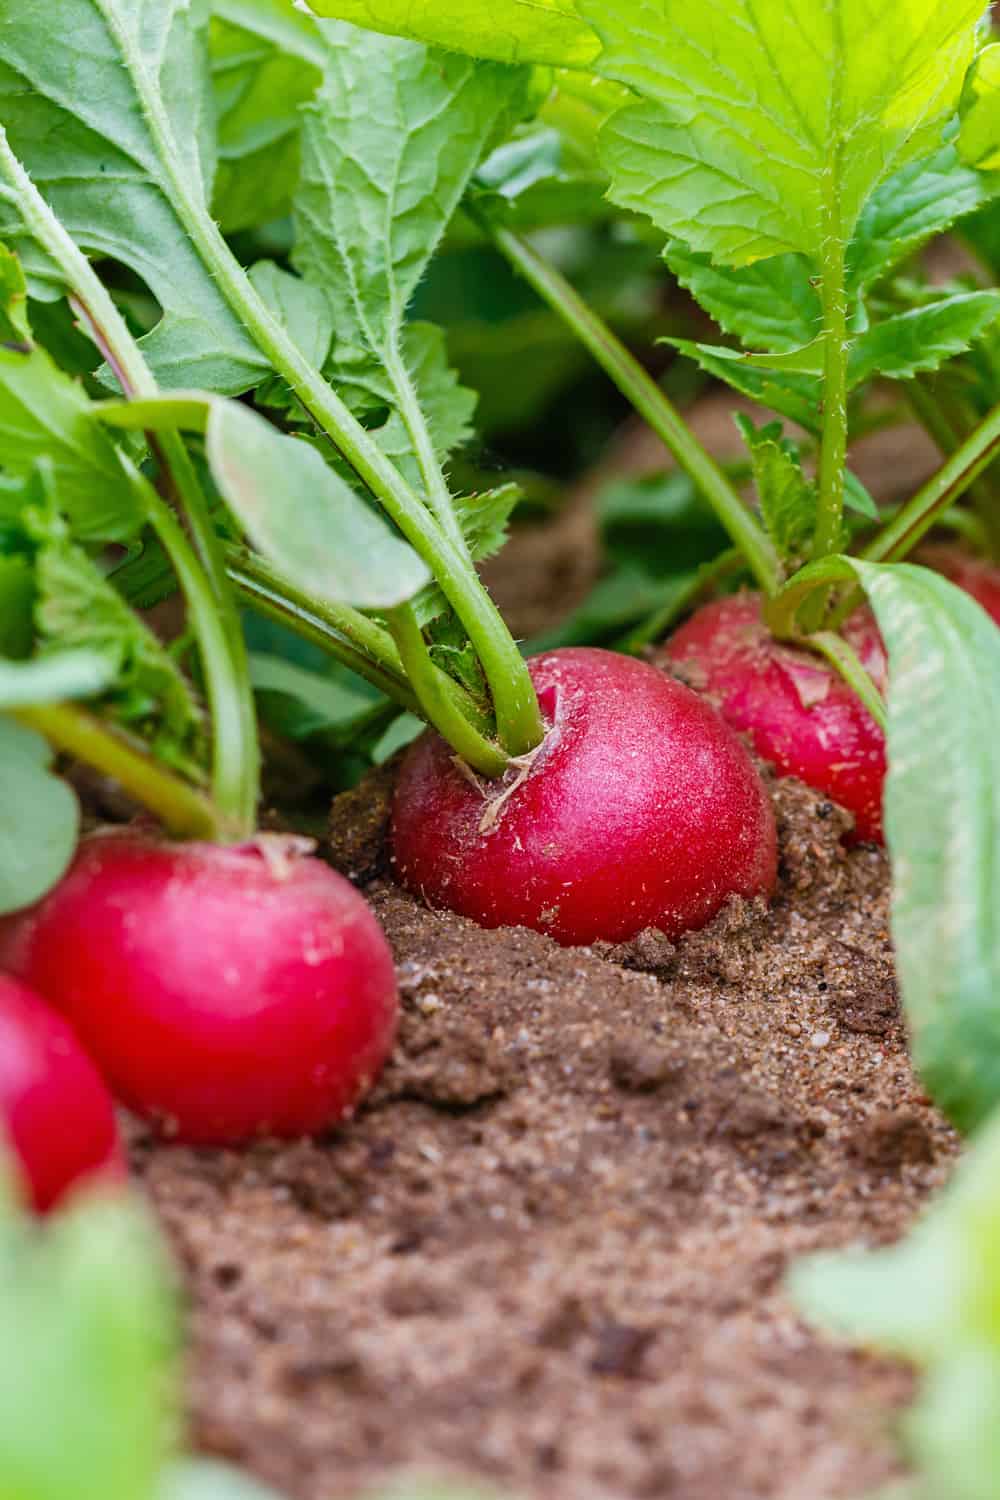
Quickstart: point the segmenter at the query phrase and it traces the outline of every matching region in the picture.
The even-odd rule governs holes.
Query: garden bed
[[[465,920],[426,909],[377,871],[385,775],[337,805],[332,848],[370,893],[393,946],[406,1011],[398,1055],[357,1121],[324,1141],[241,1153],[193,1152],[135,1143],[134,1155],[181,1256],[192,1305],[191,1397],[196,1441],[308,1500],[353,1495],[404,1469],[472,1476],[528,1494],[784,1500],[855,1495],[893,1471],[890,1418],[911,1384],[899,1367],[827,1344],[798,1320],[782,1292],[783,1273],[796,1256],[819,1247],[893,1240],[947,1174],[956,1144],[913,1079],[900,1022],[887,928],[885,855],[869,847],[842,850],[840,812],[795,782],[777,784],[783,866],[779,896],[770,914],[738,906],[674,949],[652,939],[628,953],[565,950],[529,931],[483,931]]]

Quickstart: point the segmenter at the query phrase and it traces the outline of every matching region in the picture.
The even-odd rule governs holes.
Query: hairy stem
[[[399,404],[399,413],[413,444],[426,492],[428,504],[444,534],[468,564],[470,572],[473,568],[471,555],[453,504],[451,493],[435,450],[433,441],[410,374],[400,353],[396,350],[387,361],[386,367]]]
[[[848,429],[847,406],[847,365],[848,357],[846,280],[844,254],[839,225],[839,199],[839,195],[826,208],[826,239],[821,263],[824,345],[823,421],[820,456],[817,516],[812,552],[813,559],[820,559],[838,550],[841,542]]]
[[[447,739],[462,759],[473,769],[488,777],[500,777],[506,770],[510,760],[499,747],[478,733],[455,705],[450,695],[442,690],[421,630],[411,607],[403,604],[388,613],[389,625],[411,684],[420,702],[422,716]]]
[[[212,716],[213,748],[213,793],[215,801],[241,835],[253,828],[257,812],[258,752],[252,691],[239,622],[220,562],[210,517],[183,442],[175,433],[160,434],[164,463],[177,485],[211,584],[228,647],[223,654],[212,643],[203,653],[207,690]],[[6,134],[0,125],[0,173],[15,191],[18,207],[27,229],[58,265],[98,348],[106,355],[127,396],[156,397],[158,388],[143,356],[115,304],[85,256],[56,217],[9,146]]]
[[[752,512],[745,505],[712,458],[694,436],[663,391],[602,320],[587,305],[561,273],[517,235],[492,223],[486,215],[474,214],[476,220],[513,267],[527,280],[540,297],[563,319],[656,434],[706,498],[766,594],[773,594],[780,585],[780,566],[770,540]]]
[[[102,0],[96,0],[137,89],[146,122],[170,184],[174,209],[206,267],[210,270],[224,298],[271,365],[286,380],[302,404],[345,457],[429,567],[464,626],[482,664],[492,694],[501,742],[511,754],[525,753],[541,742],[544,728],[528,670],[502,618],[463,555],[440,528],[432,514],[321,375],[305,357],[263,301],[233,255],[186,170],[161,98],[129,33]]]
[[[14,716],[41,734],[52,745],[118,782],[129,795],[156,815],[167,830],[176,836],[214,840],[236,834],[209,799],[148,755],[130,740],[81,709],[68,705],[49,705],[14,710]]]

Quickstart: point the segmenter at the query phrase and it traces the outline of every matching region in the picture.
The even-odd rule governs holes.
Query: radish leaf
[[[910,1493],[914,1500],[993,1500],[1000,1463],[1000,1218],[997,1189],[1000,1172],[1000,1116],[980,1136],[943,1195],[901,1244],[872,1253],[856,1251],[816,1255],[800,1263],[791,1275],[791,1290],[803,1313],[836,1333],[912,1360],[924,1368],[925,1378],[916,1406],[904,1417],[903,1435],[909,1460],[919,1474]]]
[[[853,564],[869,596],[890,654],[889,769],[885,798],[887,838],[894,868],[893,927],[902,992],[913,1035],[915,1059],[929,1090],[954,1121],[966,1130],[980,1124],[1000,1102],[1000,632],[977,602],[939,575],[908,565],[879,566],[857,561]]]
[[[305,113],[302,180],[294,201],[297,236],[293,260],[307,280],[324,289],[331,306],[336,337],[328,373],[339,391],[358,412],[387,406],[392,414],[381,435],[382,445],[414,485],[429,482],[416,456],[429,442],[439,463],[466,436],[475,402],[448,371],[442,339],[431,331],[407,331],[404,322],[412,296],[481,159],[527,108],[530,72],[433,52],[424,46],[328,21],[321,28],[327,54],[322,86]]]
[[[164,386],[203,386],[232,395],[251,388],[267,370],[267,364],[226,303],[212,275],[194,249],[181,215],[184,201],[207,208],[215,170],[212,102],[203,40],[205,8],[198,0],[0,0],[0,114],[9,142],[73,239],[86,251],[121,260],[146,282],[163,310],[162,320],[142,342],[147,357]],[[20,246],[30,237],[19,215],[18,191],[9,160],[0,148],[0,234]],[[61,284],[57,269],[32,257],[32,265],[55,286]]]
[[[316,24],[289,0],[213,0],[210,36],[211,75],[217,110],[218,161],[212,196],[213,213],[226,233],[266,223],[287,213],[300,165],[301,105],[309,99],[318,85],[323,59]]]
[[[25,283],[17,258],[0,245],[0,313],[8,324],[8,337],[0,346],[0,451],[4,472],[17,478],[28,478],[44,458],[62,509],[69,516],[77,535],[84,540],[122,541],[135,534],[143,519],[109,436],[93,418],[91,404],[81,385],[61,371],[46,352],[34,343],[25,313]]]
[[[0,1320],[5,1331],[0,1364],[0,1465],[4,1494],[23,1500],[58,1500],[79,1492],[82,1474],[91,1492],[103,1500],[133,1500],[154,1494],[162,1465],[173,1443],[176,1415],[164,1386],[164,1368],[174,1360],[174,1304],[164,1256],[151,1223],[133,1201],[119,1194],[99,1197],[81,1196],[39,1230],[7,1205],[0,1206]]]
[[[40,899],[64,874],[76,848],[80,823],[80,808],[70,786],[49,771],[53,756],[44,738],[0,712],[0,769],[4,790],[0,819],[0,915],[20,910]],[[102,663],[93,657],[75,656],[66,660],[53,659],[44,664],[0,663],[0,702],[38,702],[50,694],[57,698],[71,695],[72,691],[102,686]],[[0,1471],[3,1467],[3,1424],[0,1424]],[[5,1385],[0,1360],[0,1391]]]
[[[937,0],[903,0],[875,9],[865,0],[840,0],[821,6],[810,0],[726,0],[711,7],[688,0],[580,0],[580,9],[605,44],[596,71],[638,93],[642,101],[613,116],[603,131],[603,157],[612,177],[612,197],[723,264],[744,265],[774,254],[797,251],[817,261],[832,232],[845,249],[866,203],[879,181],[939,146],[941,128],[957,104],[973,51],[980,0],[958,0],[944,8]]]
[[[570,67],[587,67],[600,49],[595,34],[578,13],[574,0],[493,0],[489,7],[468,4],[470,0],[309,0],[313,10],[320,15],[333,16],[373,30],[400,35],[467,54],[508,63],[539,63]]]
[[[371,608],[389,608],[409,599],[430,580],[427,566],[324,460],[310,443],[278,433],[270,424],[239,403],[213,401],[207,425],[207,451],[215,483],[255,547],[305,591],[323,599]]]

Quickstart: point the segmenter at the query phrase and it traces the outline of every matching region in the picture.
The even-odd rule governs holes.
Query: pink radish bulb
[[[63,882],[30,911],[0,927],[0,961],[35,987],[69,1019],[120,1099],[171,1137],[196,1144],[236,1144],[258,1135],[290,1137],[322,1131],[346,1115],[369,1087],[392,1048],[398,1008],[393,962],[381,927],[360,894],[342,877],[302,851],[296,840],[265,836],[251,845],[168,844],[129,832],[97,834],[85,840]]]
[[[772,763],[780,775],[798,777],[854,814],[856,838],[882,841],[882,796],[886,764],[883,732],[834,669],[815,654],[775,641],[762,621],[760,596],[743,593],[708,604],[696,612],[665,644],[660,660],[684,669],[687,679],[715,703],[729,724],[749,736],[758,753]],[[851,616],[843,631],[876,683],[884,691],[887,681],[887,658],[874,616],[864,607]]]
[[[67,1023],[32,990],[11,977],[0,975],[0,1136],[6,1137],[30,1205],[42,1213],[57,1205],[70,1190],[88,1182],[122,1180],[126,1173],[110,1094]]]
[[[770,799],[746,751],[709,705],[647,664],[605,651],[581,648],[552,651],[531,661],[530,669],[549,731],[531,763],[510,771],[500,786],[481,783],[457,764],[449,745],[433,733],[424,736],[407,751],[395,791],[391,830],[394,866],[403,884],[432,903],[470,917],[484,926],[521,925],[545,932],[565,945],[626,940],[652,927],[673,937],[709,922],[730,896],[767,896],[773,889],[776,871],[776,833]]]

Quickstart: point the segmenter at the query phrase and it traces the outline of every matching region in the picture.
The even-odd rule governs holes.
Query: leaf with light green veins
[[[322,457],[309,442],[282,434],[250,409],[235,402],[212,402],[206,433],[207,453],[215,484],[253,545],[303,591],[318,598],[369,608],[390,608],[409,599],[430,580],[430,571],[419,557]]]
[[[161,641],[129,607],[85,550],[58,535],[40,545],[35,562],[35,621],[42,650],[86,649],[106,663],[111,679],[104,691],[115,719],[149,739],[161,759],[187,770],[203,761],[205,751],[204,714],[175,659]]]
[[[124,262],[149,286],[164,312],[162,320],[142,342],[147,357],[164,387],[197,386],[232,395],[251,388],[268,366],[224,300],[212,275],[197,254],[175,207],[180,187],[202,206],[209,202],[215,169],[214,114],[204,41],[206,0],[0,0],[0,117],[12,148],[75,241],[87,252]],[[29,240],[19,213],[16,182],[0,148],[0,234],[20,247]],[[50,265],[46,273],[58,285],[58,272]]]
[[[455,438],[442,439],[439,416],[459,403],[471,417],[469,401],[450,380],[441,344],[432,345],[426,334],[405,333],[405,317],[411,298],[478,165],[491,146],[508,131],[527,107],[531,72],[434,52],[421,45],[330,22],[321,27],[328,54],[322,87],[305,113],[302,180],[295,198],[296,242],[293,260],[306,279],[325,289],[333,314],[336,341],[327,374],[348,399],[361,387],[372,405],[387,404],[400,419],[384,436],[412,481],[421,471],[399,451],[420,452],[420,420],[426,423],[439,458],[452,448]],[[427,395],[430,384],[437,390],[444,400]]]
[[[792,1269],[789,1289],[804,1315],[838,1335],[916,1362],[925,1375],[916,1404],[903,1418],[902,1435],[910,1468],[916,1469],[914,1500],[995,1500],[997,1475],[1000,1470],[1000,1175],[1000,1116],[994,1116],[958,1167],[954,1180],[904,1241],[885,1250],[826,1253],[809,1257]]]
[[[165,1255],[148,1215],[129,1194],[78,1195],[67,1210],[49,1218],[41,1228],[0,1208],[0,1318],[5,1334],[0,1351],[0,1467],[3,1496],[26,1500],[62,1500],[81,1491],[81,1475],[88,1493],[103,1500],[143,1500],[156,1494],[161,1469],[173,1449],[178,1421],[176,1308]]]
[[[933,151],[958,99],[974,47],[981,0],[901,0],[875,7],[867,0],[722,0],[709,6],[697,0],[579,0],[579,9],[605,44],[596,71],[633,89],[642,99],[612,118],[603,131],[603,157],[612,177],[612,197],[723,264],[744,265],[771,255],[798,252],[815,259],[832,233],[846,246],[872,189],[889,174]]]
[[[669,337],[664,341],[695,362],[707,373],[721,380],[763,406],[782,415],[812,433],[818,433],[821,423],[818,379],[813,375],[784,371],[772,371],[764,366],[752,363],[734,349]]]
[[[869,323],[862,299],[866,290],[931,238],[992,201],[1000,189],[1000,174],[985,174],[962,164],[952,143],[928,158],[908,164],[881,184],[866,203],[847,249],[847,291],[854,304],[854,330],[862,333]],[[671,271],[721,327],[753,349],[787,352],[811,343],[820,329],[822,317],[820,300],[809,259],[791,253],[737,268],[714,264],[709,255],[695,252],[680,240],[670,242],[664,254]]]
[[[218,164],[213,191],[213,212],[225,233],[269,222],[288,212],[300,165],[301,106],[313,95],[321,75],[323,53],[315,23],[290,0],[213,0],[210,39],[211,73],[217,111]]]
[[[904,1004],[913,1034],[916,1063],[931,1095],[961,1128],[977,1127],[1000,1102],[1000,676],[1000,631],[975,601],[939,575],[910,565],[880,566],[855,561],[888,648],[890,665],[889,724],[889,772],[885,795],[886,830],[894,871],[892,924]]]
[[[7,715],[0,712],[0,772],[4,793],[0,809],[0,916],[23,909],[38,900],[60,880],[72,858],[79,837],[80,811],[75,795],[64,781],[50,772],[53,755],[45,739]],[[43,701],[50,682],[39,679],[35,663],[0,663],[0,704],[7,698],[31,702]],[[82,661],[69,666],[51,661],[45,668],[62,698],[64,686],[86,684],[86,666]],[[91,662],[91,682],[100,683],[100,663]],[[0,1356],[0,1388],[4,1383]]]
[[[334,17],[383,33],[402,36],[477,57],[508,63],[537,63],[574,68],[588,68],[600,50],[596,35],[579,14],[573,0],[492,0],[488,7],[468,0],[309,0],[312,9],[319,15]]]

